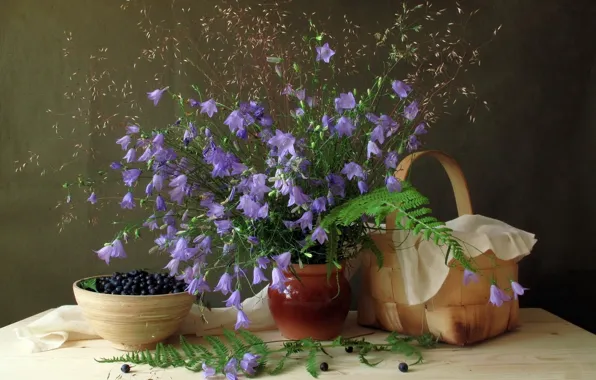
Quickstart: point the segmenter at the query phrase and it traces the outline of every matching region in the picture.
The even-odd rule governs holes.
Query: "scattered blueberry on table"
[[[124,373],[129,373],[131,368],[130,365],[126,364],[123,364],[121,367],[121,371]]]
[[[399,363],[398,367],[399,371],[404,372],[408,372],[408,367],[407,363],[403,362],[401,363]]]
[[[322,362],[324,363],[321,363],[320,367],[321,371],[325,372],[328,371],[328,367],[329,368],[327,363],[326,362]]]

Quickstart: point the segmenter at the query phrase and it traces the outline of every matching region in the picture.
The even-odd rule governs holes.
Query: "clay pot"
[[[84,317],[98,335],[111,343],[114,348],[126,351],[134,351],[155,348],[157,343],[163,341],[178,331],[182,323],[189,313],[196,298],[186,293],[139,296],[102,294],[80,288],[78,284],[86,279],[77,281],[72,285],[76,301],[80,308]]]
[[[297,265],[293,265],[297,278],[290,271],[284,272],[288,279],[286,283],[287,289],[283,295],[274,289],[268,288],[269,307],[273,318],[281,334],[288,339],[302,339],[310,337],[317,340],[331,340],[339,336],[348,313],[351,301],[351,293],[350,284],[346,279],[342,270],[335,269],[328,280],[327,275],[327,267],[324,263],[320,265],[305,265],[301,268]]]

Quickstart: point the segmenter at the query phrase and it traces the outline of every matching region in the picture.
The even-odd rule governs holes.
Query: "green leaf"
[[[307,359],[306,368],[307,370],[313,377],[318,378],[319,372],[318,374],[319,369],[317,361],[317,350],[313,347],[309,352]]]
[[[98,292],[96,285],[96,278],[90,278],[80,282],[79,284],[81,288],[87,290],[91,290],[95,292]]]

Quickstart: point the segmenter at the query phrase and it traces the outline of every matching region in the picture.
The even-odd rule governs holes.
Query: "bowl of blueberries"
[[[142,270],[134,270],[127,273],[115,273],[110,276],[96,276],[76,281],[73,285],[74,295],[84,317],[100,337],[108,341],[117,349],[127,351],[136,351],[154,348],[158,342],[164,341],[178,331],[182,323],[189,313],[196,298],[185,291],[185,283],[166,273],[152,273]]]

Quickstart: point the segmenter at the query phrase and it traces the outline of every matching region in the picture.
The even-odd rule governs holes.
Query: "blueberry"
[[[140,295],[145,295],[148,293],[144,290],[141,290]]]
[[[400,363],[399,363],[398,367],[399,371],[404,372],[408,372],[408,367],[407,363],[403,362],[402,362]]]
[[[124,373],[129,373],[131,368],[130,365],[126,364],[123,364],[121,367],[121,371]]]
[[[328,371],[329,367],[327,363],[325,362],[324,362],[320,364],[320,367],[321,371],[325,372]]]

